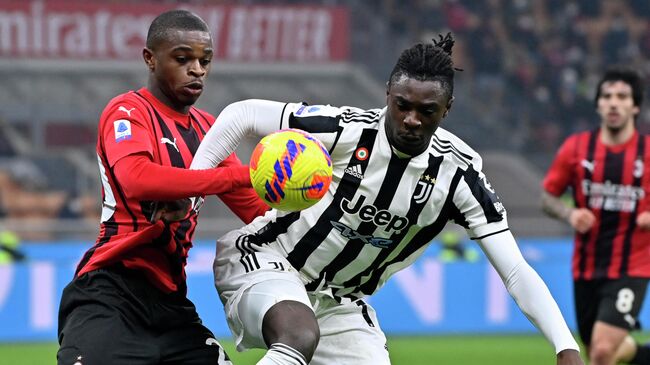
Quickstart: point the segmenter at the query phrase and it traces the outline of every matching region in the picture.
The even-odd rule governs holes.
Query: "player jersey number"
[[[616,304],[616,308],[619,312],[624,313],[628,313],[632,309],[635,297],[634,293],[631,289],[627,288],[622,288],[618,293]]]

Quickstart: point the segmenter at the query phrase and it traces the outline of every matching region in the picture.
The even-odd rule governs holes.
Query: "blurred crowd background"
[[[454,132],[485,156],[485,170],[505,202],[517,233],[530,236],[568,233],[540,214],[537,204],[541,173],[547,168],[559,144],[571,132],[597,127],[598,122],[593,103],[595,84],[606,67],[616,64],[629,65],[650,76],[650,1],[599,0],[326,0],[278,1],[250,0],[233,2],[201,0],[187,1],[14,1],[0,0],[0,205],[0,229],[15,231],[27,242],[64,238],[95,239],[99,218],[101,193],[95,154],[96,126],[102,109],[112,96],[145,85],[147,72],[138,56],[90,57],[71,53],[53,58],[44,53],[33,56],[23,48],[22,23],[15,21],[15,12],[23,12],[31,22],[51,7],[65,9],[74,17],[76,7],[97,15],[104,6],[116,11],[134,6],[142,12],[177,7],[203,10],[232,6],[255,9],[333,9],[329,32],[345,49],[325,60],[271,57],[250,60],[215,59],[210,83],[198,106],[216,114],[230,102],[247,98],[260,98],[365,107],[383,107],[385,82],[400,52],[414,43],[425,42],[449,31],[455,35],[454,64],[463,71],[457,74],[454,108],[442,126]],[[232,222],[230,214],[216,203],[201,219],[215,219],[224,230]],[[637,122],[643,132],[650,130],[650,102],[646,103]],[[215,235],[206,224],[199,226],[198,234]],[[246,150],[239,155],[246,161]]]

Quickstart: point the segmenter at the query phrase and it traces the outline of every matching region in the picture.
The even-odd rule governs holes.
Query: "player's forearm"
[[[228,105],[220,114],[214,124],[205,136],[195,155],[190,169],[204,169],[216,166],[234,151],[245,136],[250,135],[263,136],[280,129],[282,114],[285,104],[266,100],[251,99]]]
[[[176,200],[196,196],[218,194],[230,192],[239,187],[251,187],[247,165],[223,167],[197,171],[159,165],[150,161],[147,157],[139,155],[131,155],[118,160],[114,167],[116,176],[119,184],[127,198],[142,200]]]
[[[556,197],[545,191],[544,191],[541,198],[542,210],[548,215],[554,218],[565,221],[569,221],[570,215],[573,209],[565,204],[560,198]]]
[[[523,258],[514,238],[510,232],[503,232],[498,234],[481,239],[479,243],[488,258],[502,279],[507,289],[522,311],[539,329],[553,345],[557,353],[565,349],[578,349],[578,345],[573,338],[556,303],[545,284],[539,276],[528,264]]]
[[[544,282],[534,270],[524,261],[516,269],[511,272],[509,277],[504,281],[509,292],[525,315],[534,323],[554,347],[557,354],[564,349],[573,349],[578,350],[579,348],[570,331],[567,326],[558,306]]]
[[[266,213],[271,208],[261,199],[257,195],[252,189],[240,189],[231,193],[220,195],[219,196],[228,207],[246,224],[250,223],[253,219]]]

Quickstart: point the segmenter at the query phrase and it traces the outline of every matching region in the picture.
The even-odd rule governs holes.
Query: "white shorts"
[[[313,310],[318,321],[321,335],[319,343],[310,364],[320,365],[341,364],[379,365],[390,364],[386,343],[386,338],[379,325],[374,309],[362,300],[338,302],[329,295],[327,289],[316,293],[307,293],[299,274],[283,256],[270,249],[267,245],[259,246],[248,244],[246,234],[251,234],[245,228],[230,232],[217,241],[217,253],[214,265],[215,284],[224,307],[228,323],[239,351],[251,348],[266,348],[262,335],[262,322],[265,314],[273,305],[281,301],[290,300],[301,302]]]

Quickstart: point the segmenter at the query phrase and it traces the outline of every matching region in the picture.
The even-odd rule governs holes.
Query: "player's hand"
[[[153,222],[160,220],[167,222],[173,222],[183,220],[187,215],[191,207],[190,199],[186,198],[173,201],[158,202],[158,208],[153,217]]]
[[[639,228],[645,230],[650,230],[650,211],[643,211],[637,216],[636,223]]]
[[[557,365],[584,365],[584,363],[580,356],[579,352],[575,350],[569,349],[560,351],[557,355]]]
[[[577,231],[582,234],[588,232],[596,222],[596,218],[594,214],[589,210],[585,208],[578,208],[573,210],[572,210],[569,216],[569,222],[572,227]]]

